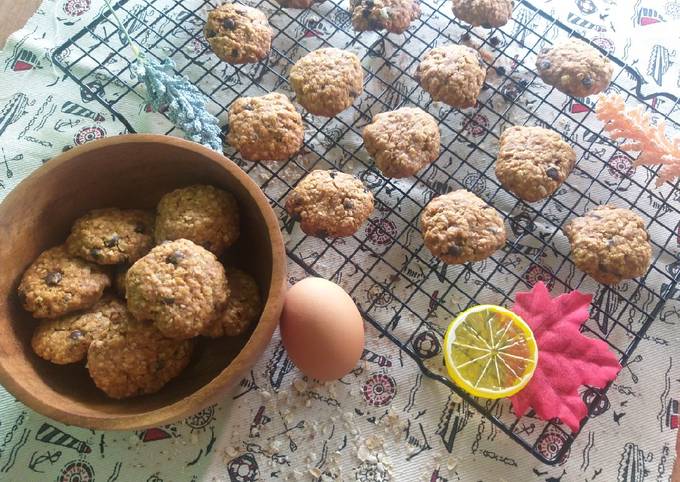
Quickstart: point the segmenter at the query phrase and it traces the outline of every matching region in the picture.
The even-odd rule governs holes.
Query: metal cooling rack
[[[247,2],[266,11],[276,32],[270,57],[260,64],[233,68],[212,55],[201,32],[207,10],[217,2],[121,0],[114,7],[134,38],[152,57],[172,57],[179,72],[193,81],[211,100],[209,108],[226,124],[226,112],[232,99],[244,95],[261,95],[273,90],[288,90],[287,73],[293,62],[312,49],[330,45],[358,52],[365,68],[366,90],[355,105],[334,120],[305,115],[306,137],[303,152],[286,163],[245,163],[227,147],[227,153],[260,184],[281,218],[290,258],[310,273],[338,281],[355,299],[367,320],[417,362],[424,374],[445,384],[541,461],[552,465],[563,461],[576,435],[556,420],[544,423],[531,415],[516,418],[507,401],[488,401],[468,396],[442,375],[441,341],[448,320],[467,306],[483,303],[510,305],[516,292],[544,279],[556,293],[577,289],[595,294],[591,317],[583,331],[606,342],[625,366],[652,321],[663,314],[665,300],[679,297],[675,289],[679,274],[680,217],[678,185],[654,188],[654,172],[646,168],[632,169],[630,158],[608,139],[592,112],[592,100],[571,99],[543,84],[532,70],[537,52],[560,36],[582,36],[525,0],[517,3],[512,21],[506,27],[489,31],[469,30],[452,18],[447,0],[422,0],[422,15],[404,35],[355,34],[345,7],[330,1],[315,5],[312,10],[287,10],[268,0]],[[130,53],[113,19],[105,12],[54,52],[54,62],[80,86],[83,100],[97,100],[131,132],[151,129],[150,118],[168,128],[167,133],[181,135],[161,116],[136,115],[144,110],[141,87],[131,72]],[[647,276],[609,288],[599,285],[574,268],[561,227],[567,220],[604,201],[633,209],[644,217],[652,236],[655,258]],[[472,190],[502,212],[513,230],[505,247],[488,260],[471,265],[447,267],[433,258],[421,244],[418,227],[419,213],[432,196],[462,187]],[[526,204],[501,189],[492,169],[500,130],[511,124],[545,125],[563,132],[577,151],[577,167],[557,194],[542,203]],[[376,215],[354,238],[327,240],[304,236],[282,209],[287,192],[311,169],[332,167],[359,175],[377,197]],[[360,131],[375,113],[414,103],[439,118],[442,134],[442,156],[412,181],[384,179],[361,148]],[[473,41],[487,52],[487,62],[494,67],[476,108],[461,112],[430,101],[412,78],[420,56],[433,45],[461,41]],[[631,106],[642,104],[677,133],[679,117],[678,99],[670,94],[651,92],[636,71],[610,56],[616,67],[611,91],[620,92]],[[588,388],[582,392],[592,418],[602,412],[607,392]],[[596,33],[589,41],[608,55],[611,43]],[[449,449],[452,440],[445,426],[439,434]]]

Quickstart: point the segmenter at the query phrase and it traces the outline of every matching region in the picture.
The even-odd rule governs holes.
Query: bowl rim
[[[116,430],[140,429],[170,423],[189,415],[217,400],[217,396],[239,382],[235,377],[254,364],[269,343],[278,324],[285,294],[287,261],[283,240],[278,219],[262,190],[239,166],[222,154],[199,144],[176,137],[157,134],[126,134],[97,140],[74,148],[53,158],[33,171],[10,191],[4,200],[0,203],[0,207],[17,192],[20,186],[43,174],[47,170],[58,168],[77,157],[114,145],[161,143],[183,150],[190,150],[218,164],[236,179],[248,192],[264,219],[271,238],[272,264],[269,294],[257,326],[240,352],[216,377],[193,393],[171,404],[145,412],[131,415],[102,413],[102,416],[87,416],[74,414],[58,406],[45,402],[18,382],[8,369],[6,357],[0,356],[0,384],[10,393],[30,408],[43,415],[64,423],[93,429]]]

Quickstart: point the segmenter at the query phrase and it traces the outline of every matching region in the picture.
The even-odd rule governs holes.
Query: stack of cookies
[[[32,339],[32,347],[37,355],[55,364],[68,364],[86,361],[89,373],[96,385],[109,396],[117,399],[157,392],[189,364],[196,337],[239,336],[260,316],[261,300],[258,286],[250,275],[234,267],[223,265],[218,259],[239,239],[240,227],[238,204],[230,193],[208,185],[193,185],[162,196],[155,213],[143,210],[110,208],[93,210],[76,221],[66,242],[43,252],[24,273],[18,291],[23,307],[39,320]]]

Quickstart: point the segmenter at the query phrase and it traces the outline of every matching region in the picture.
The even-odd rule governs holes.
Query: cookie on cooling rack
[[[45,251],[31,264],[24,274],[18,288],[18,294],[24,308],[38,318],[56,318],[80,310],[92,307],[101,297],[105,288],[111,286],[111,279],[105,268],[70,255],[63,244]]]
[[[506,238],[506,231],[503,219],[496,210],[474,194],[466,190],[460,189],[432,199],[424,209],[421,218],[421,229],[425,245],[433,255],[448,264],[459,264],[486,259],[505,244]]]
[[[199,335],[219,316],[229,296],[230,292],[224,269],[214,254],[186,239],[181,239],[161,244],[153,249],[150,253],[136,262],[128,271],[126,277],[126,293],[128,308],[135,318],[142,320],[151,320],[165,336],[170,338],[185,339]]]
[[[108,265],[134,262],[148,252],[154,245],[153,231],[154,219],[154,214],[148,211],[133,209],[123,210],[115,208],[105,208],[91,211],[76,221],[66,242],[67,248],[70,254],[98,264]]]
[[[301,180],[287,198],[285,207],[292,218],[300,222],[301,229],[310,236],[338,238],[352,236],[368,218],[374,207],[374,199],[372,193],[354,176],[333,170],[314,170]]]
[[[297,61],[290,71],[289,79],[298,101],[306,110],[315,115],[333,117],[348,108],[361,93],[363,89],[363,70],[358,56],[351,52],[335,48],[323,48],[311,52]]]
[[[557,132],[539,127],[514,126],[504,130],[500,138],[499,152],[495,167],[496,175],[503,186],[523,200],[530,202],[538,201],[547,197],[554,193],[572,171],[576,156],[574,150]]]
[[[570,38],[560,41],[551,47],[541,50],[538,55],[536,65],[538,73],[543,81],[564,93],[576,97],[584,97],[602,92],[609,86],[613,73],[613,64],[595,48],[580,40],[574,38]]]
[[[418,0],[350,0],[350,10],[352,17],[352,23],[355,30],[360,32],[365,31],[375,31],[386,30],[393,33],[402,33],[407,30],[411,22],[419,18],[421,11]]]
[[[452,0],[452,5],[453,13],[457,18],[474,26],[481,26],[485,28],[500,27],[506,24],[512,15],[513,7],[513,0]]]
[[[149,321],[138,321],[128,316],[92,342],[87,353],[87,369],[96,386],[112,398],[119,399],[157,392],[172,379],[179,375],[189,363],[193,348],[193,340],[178,340],[167,338]]]
[[[440,132],[436,119],[429,114],[418,108],[406,107],[394,111],[377,114],[369,124],[363,129],[363,138],[367,152],[373,157],[376,165],[385,177],[402,178],[411,176],[438,158],[440,150]]]
[[[253,277],[241,270],[233,267],[226,267],[225,269],[230,291],[230,295],[222,314],[217,318],[203,331],[203,335],[214,338],[225,336],[237,336],[245,332],[252,323],[257,320],[262,310],[262,305],[258,285]]]
[[[286,160],[299,151],[302,146],[304,138],[304,127],[302,118],[288,98],[284,95],[279,93],[270,93],[259,97],[242,97],[234,101],[229,110],[229,126],[228,143],[238,151],[244,159],[252,161],[275,160]]]
[[[477,51],[467,46],[452,44],[431,49],[424,56],[417,69],[415,76],[423,89],[429,93],[434,101],[440,101],[457,108],[468,108],[475,105],[486,76],[486,67]]]
[[[236,242],[240,234],[240,220],[237,202],[232,194],[208,185],[193,185],[185,188],[181,188],[164,195],[157,206],[157,214],[155,228],[155,238],[157,243],[170,240],[183,239],[188,239],[219,256],[223,253],[225,249]]]
[[[581,217],[574,218],[564,229],[571,246],[571,257],[577,268],[593,277],[598,282],[609,285],[616,284],[625,279],[631,279],[644,275],[650,266],[652,251],[649,234],[641,217],[630,210],[609,205],[602,205],[591,210]]]
[[[214,53],[221,59],[231,64],[238,64],[255,63],[267,56],[271,48],[272,30],[264,13],[258,9],[238,4],[226,3],[209,12],[204,31],[204,35]]]

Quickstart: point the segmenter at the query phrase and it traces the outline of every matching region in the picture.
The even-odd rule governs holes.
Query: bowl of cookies
[[[67,152],[43,165],[14,189],[0,205],[0,267],[0,354],[0,383],[18,399],[40,413],[68,424],[100,429],[135,429],[167,423],[188,415],[214,401],[241,380],[267,346],[279,321],[285,289],[286,257],[278,220],[262,191],[235,163],[203,146],[169,136],[127,135],[94,142]]]

